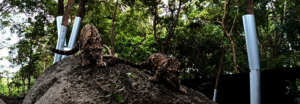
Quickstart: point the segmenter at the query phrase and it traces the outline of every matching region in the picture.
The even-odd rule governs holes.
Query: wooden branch
[[[284,23],[285,23],[286,19],[286,13],[287,1],[285,1],[284,6],[284,14],[283,21],[281,25]],[[281,43],[284,36],[285,35],[281,32],[282,35],[281,36],[278,43],[277,48],[278,49]]]
[[[223,1],[225,1],[224,5],[223,18],[222,22],[223,32],[224,36],[226,36],[227,32],[226,32],[227,18],[228,15],[226,15],[227,5],[226,4],[226,0]],[[229,0],[229,1],[230,1],[231,0]]]
[[[259,42],[262,44],[266,58],[267,62],[267,66],[269,69],[269,63],[268,58],[266,45],[264,44],[264,40],[263,40],[261,35],[257,27],[256,28],[257,31]]]
[[[68,0],[68,4],[65,12],[63,16],[62,24],[63,26],[67,26],[68,22],[68,18],[71,12],[71,10],[74,0]]]
[[[275,56],[276,58],[277,54],[276,56],[277,50],[277,45],[276,47],[277,43],[276,44],[277,36],[277,31],[276,26],[277,28],[277,23],[275,19],[275,13],[276,11],[274,9],[274,4],[272,0],[271,3],[271,7],[273,20],[274,24],[273,22],[274,26],[274,32],[273,45],[273,53],[274,51],[273,56]]]
[[[239,6],[237,9],[237,12],[233,22],[233,24],[231,28],[230,33],[229,32],[228,36],[231,36],[232,32],[233,29],[236,21],[236,18],[239,12]]]
[[[77,17],[81,17],[83,21],[83,19],[85,14],[85,6],[88,1],[89,0],[80,0],[79,5],[79,7],[76,15]]]
[[[152,15],[154,15],[153,25],[154,37],[157,45],[158,45],[160,52],[162,51],[162,48],[159,41],[158,40],[157,33],[157,29],[156,28],[157,22],[156,22],[158,17],[157,12],[157,6],[159,5],[155,5],[155,8],[152,9]]]
[[[299,18],[294,20],[296,21],[300,21],[300,18],[298,14],[297,13],[297,18]]]
[[[163,53],[167,54],[168,49],[169,45],[170,38],[173,36],[175,28],[178,22],[179,15],[180,13],[182,0],[180,0],[179,3],[179,7],[177,11],[176,18],[171,27],[168,34],[167,33],[165,46],[163,52]]]
[[[224,46],[224,37],[226,36],[223,36],[222,43],[222,55],[219,68],[218,74],[216,80],[215,89],[217,89],[218,85],[219,78],[222,68],[224,55],[225,51]]]
[[[117,12],[118,2],[120,0],[117,0],[115,5],[113,19],[112,18],[111,32],[111,38],[110,36],[111,40],[112,49],[112,53],[113,57],[115,53],[115,49],[113,48],[115,48],[114,43],[114,35],[113,37],[114,31],[114,24],[116,13]]]
[[[246,13],[244,14],[254,14],[254,1],[252,0],[246,0]]]
[[[58,0],[58,13],[57,11],[58,15],[59,16],[63,16],[64,12],[64,0]]]

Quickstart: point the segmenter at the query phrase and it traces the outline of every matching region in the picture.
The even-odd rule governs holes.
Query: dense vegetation
[[[102,38],[106,40],[105,44],[114,50],[115,56],[124,58],[128,58],[130,54],[141,41],[146,38],[130,58],[129,60],[137,62],[143,61],[151,54],[157,52],[161,52],[177,58],[180,62],[185,63],[186,68],[181,77],[182,79],[197,78],[208,78],[216,76],[219,69],[222,69],[221,74],[227,74],[249,72],[247,52],[242,17],[246,11],[246,5],[244,0],[137,0],[126,0],[118,1],[114,22],[113,41],[111,41],[111,32],[114,10],[116,4],[115,0],[89,0],[86,6],[86,10],[85,17],[82,22],[81,27],[87,24],[91,24],[97,27]],[[0,75],[2,79],[0,83],[1,88],[0,93],[3,94],[17,97],[24,96],[33,84],[36,78],[47,68],[53,64],[54,54],[47,50],[47,46],[56,46],[57,38],[57,33],[56,20],[58,4],[55,0],[40,0],[36,1],[28,0],[3,0],[0,7],[0,29],[9,27],[12,33],[17,34],[19,38],[18,43],[9,46],[4,42],[10,40],[1,41],[0,48],[8,48],[10,56],[1,58],[9,60],[13,64],[9,67],[21,66],[20,71],[13,73],[14,77],[5,77],[5,74],[10,74],[7,70]],[[299,66],[300,52],[299,54],[300,31],[298,27],[300,27],[300,0],[254,0],[254,11],[256,22],[258,36],[261,70],[265,70],[283,67],[294,67]],[[74,0],[74,4],[70,16],[71,20],[68,25],[67,40],[69,39],[74,19],[78,9],[79,0]],[[12,21],[13,17],[19,14],[24,14],[27,16],[23,22]],[[67,4],[67,0],[63,1]]]

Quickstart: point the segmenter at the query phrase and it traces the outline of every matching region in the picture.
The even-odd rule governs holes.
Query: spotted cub
[[[84,66],[90,64],[89,57],[91,54],[97,61],[97,66],[99,67],[103,67],[107,65],[105,64],[107,63],[103,62],[103,48],[105,40],[102,41],[99,35],[98,30],[92,25],[89,24],[85,25],[81,31],[79,40],[76,44],[75,47],[68,51],[60,50],[56,49],[52,47],[49,47],[49,50],[55,53],[65,55],[71,55],[79,51],[81,52],[82,60],[83,58],[82,66]]]
[[[184,64],[179,65],[178,59],[167,57],[167,55],[160,53],[156,53],[152,55],[147,59],[147,60],[141,63],[135,63],[125,60],[121,58],[115,57],[108,60],[107,64],[110,65],[114,65],[118,63],[124,63],[137,68],[141,69],[148,68],[154,73],[155,73],[154,77],[150,77],[149,80],[153,82],[157,82],[161,76],[166,76],[172,82],[176,84],[176,86],[182,93],[187,94],[187,90],[182,87],[181,86],[179,77],[183,70],[184,66]]]

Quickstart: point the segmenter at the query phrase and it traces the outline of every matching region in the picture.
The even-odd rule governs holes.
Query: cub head
[[[168,61],[168,63],[167,70],[170,81],[174,82],[179,80],[179,77],[180,75],[183,71],[184,65],[183,63],[179,65],[178,60],[177,60],[174,58],[170,58]]]
[[[103,45],[105,41],[106,40],[102,41],[96,42],[95,43],[90,45],[89,48],[90,54],[96,59],[102,58],[100,57],[104,54],[102,53],[103,51]]]

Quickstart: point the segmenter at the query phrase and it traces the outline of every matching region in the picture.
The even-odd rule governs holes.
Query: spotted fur
[[[97,61],[97,66],[103,67],[106,66],[106,63],[102,61],[103,59],[103,46],[106,47],[106,48],[109,52],[111,55],[110,51],[107,46],[104,46],[104,44],[105,40],[102,41],[98,33],[98,30],[93,26],[88,24],[86,25],[85,25],[81,31],[79,40],[76,44],[75,47],[68,51],[60,50],[56,49],[52,47],[49,47],[49,50],[55,53],[65,55],[70,55],[74,54],[79,51],[80,51],[83,59],[82,67],[83,66],[90,64],[90,62],[88,59],[88,58],[91,54]]]
[[[183,70],[183,66],[184,64],[179,65],[179,63],[177,59],[168,57],[167,55],[160,53],[156,53],[152,55],[147,59],[147,60],[141,63],[134,63],[121,58],[115,57],[108,60],[107,64],[110,65],[114,65],[118,63],[124,63],[137,68],[142,69],[146,68],[150,69],[153,73],[155,73],[154,77],[149,78],[150,81],[155,82],[159,81],[159,78],[162,76],[166,76],[171,82],[175,83],[178,89],[182,92],[186,94],[188,94],[187,93],[186,89],[182,88],[180,84],[180,79],[179,77]]]

